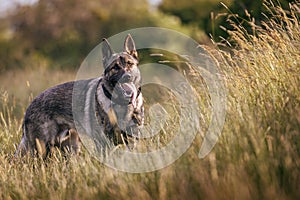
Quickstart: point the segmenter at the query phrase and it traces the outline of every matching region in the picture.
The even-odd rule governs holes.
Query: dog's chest
[[[97,89],[97,106],[97,115],[98,119],[100,117],[99,121],[103,124],[103,123],[107,124],[108,123],[113,126],[117,124],[120,125],[124,123],[126,123],[130,120],[131,120],[133,112],[133,108],[131,104],[125,105],[120,105],[113,102],[107,97],[106,96],[102,88],[102,83],[100,83]]]
[[[102,87],[102,83],[100,83],[97,89],[96,95],[97,101],[97,102],[102,109],[105,113],[108,113],[111,106],[111,102],[110,99],[107,98],[104,93]]]

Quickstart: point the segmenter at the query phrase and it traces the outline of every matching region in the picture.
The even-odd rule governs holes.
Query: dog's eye
[[[112,68],[112,69],[117,70],[119,70],[120,66],[119,68],[119,65],[115,64]]]
[[[132,61],[128,60],[126,63],[127,65],[132,66],[134,63]]]

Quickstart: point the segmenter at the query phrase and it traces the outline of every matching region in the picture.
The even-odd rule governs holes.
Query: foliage
[[[227,19],[224,14],[229,12],[237,15],[238,17],[236,23],[242,23],[247,20],[250,13],[252,18],[256,20],[257,25],[260,25],[260,22],[265,19],[264,15],[268,15],[268,13],[263,5],[264,2],[270,2],[267,0],[224,0],[226,1],[212,0],[209,1],[205,0],[193,0],[189,1],[173,0],[163,0],[160,5],[160,9],[164,12],[177,16],[180,18],[183,24],[191,24],[199,26],[203,30],[208,34],[212,35],[214,40],[219,40],[218,36],[219,37],[227,38],[228,34],[221,29],[220,26],[224,26],[228,29],[231,28],[226,21]],[[279,0],[273,2],[280,5],[283,9],[288,9],[288,2],[294,2],[294,0]],[[251,26],[243,25],[244,27],[249,29]]]
[[[93,46],[101,41],[101,38],[116,31],[114,20],[118,20],[112,18],[114,12],[119,16],[124,15],[124,9],[122,3],[104,1],[96,1],[92,0],[88,1],[72,0],[41,0],[32,6],[23,6],[18,8],[10,17],[11,23],[14,28],[16,40],[26,44],[24,51],[31,52],[38,52],[43,56],[48,57],[56,63],[65,66],[72,65],[78,65],[85,54],[91,50]],[[143,12],[147,13],[147,8],[137,6],[140,0],[133,2],[133,9],[137,12]],[[121,25],[127,26],[126,19],[125,19]],[[132,14],[128,20],[132,20]],[[135,25],[138,24],[138,18]],[[111,22],[111,26],[107,25]],[[125,27],[120,27],[120,30]]]
[[[79,0],[39,0],[36,4],[29,6],[21,6],[11,13],[8,19],[9,24],[13,31],[12,40],[6,41],[10,44],[17,44],[24,57],[17,59],[21,62],[28,57],[34,56],[43,59],[45,58],[49,60],[49,65],[56,66],[63,68],[74,68],[79,66],[81,62],[94,47],[102,41],[102,38],[111,36],[125,30],[146,26],[158,26],[171,28],[185,32],[193,32],[196,36],[200,31],[195,29],[189,30],[181,25],[179,20],[165,15],[157,11],[151,11],[147,1],[145,0],[130,0],[120,1],[114,0],[110,1],[106,0],[89,0],[85,1]],[[8,68],[9,63],[1,68]],[[27,65],[26,61],[23,65]],[[7,48],[1,47],[5,50]]]

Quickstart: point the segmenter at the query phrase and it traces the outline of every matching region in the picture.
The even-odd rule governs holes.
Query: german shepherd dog
[[[22,138],[15,155],[25,156],[29,151],[33,156],[37,153],[46,157],[56,146],[64,151],[69,151],[78,154],[81,149],[82,143],[80,138],[83,134],[97,137],[97,134],[104,134],[106,139],[110,141],[115,145],[122,143],[128,144],[128,137],[138,134],[139,130],[143,125],[144,121],[144,114],[143,99],[141,91],[141,76],[138,67],[138,56],[133,38],[129,35],[125,38],[124,51],[120,53],[115,53],[106,39],[103,39],[102,53],[103,59],[104,73],[100,77],[88,80],[81,80],[69,82],[50,88],[43,92],[34,99],[27,109],[25,115],[22,126]],[[93,122],[94,120],[101,129],[100,132],[94,131]]]

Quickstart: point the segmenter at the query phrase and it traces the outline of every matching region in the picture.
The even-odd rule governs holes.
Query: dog
[[[80,80],[64,83],[53,87],[46,90],[36,97],[26,110],[22,126],[22,138],[15,154],[23,156],[29,153],[47,156],[56,147],[62,150],[80,154],[82,145],[81,136],[87,136],[96,142],[101,143],[110,142],[114,145],[125,143],[128,144],[128,138],[137,135],[144,122],[144,114],[143,97],[141,91],[141,75],[138,66],[138,55],[134,41],[129,34],[125,39],[123,52],[115,53],[106,39],[103,39],[102,52],[104,71],[102,75],[96,78],[85,80]],[[98,141],[99,137],[101,141]]]

